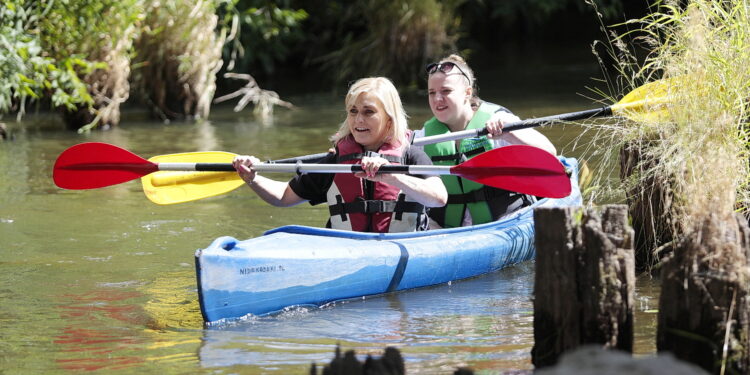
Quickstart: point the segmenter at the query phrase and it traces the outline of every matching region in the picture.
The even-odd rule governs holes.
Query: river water
[[[385,345],[401,348],[410,374],[448,374],[461,365],[486,373],[531,369],[530,352],[533,342],[533,261],[478,278],[406,292],[334,304],[318,309],[298,309],[275,315],[219,326],[203,327],[198,309],[193,259],[194,251],[211,243],[214,238],[227,235],[242,239],[260,235],[265,230],[286,224],[321,225],[325,222],[325,208],[306,205],[285,209],[269,207],[244,186],[222,196],[170,206],[157,206],[145,198],[138,180],[97,190],[71,191],[55,188],[51,178],[52,167],[58,154],[76,143],[97,141],[115,144],[146,158],[160,154],[212,150],[246,153],[269,159],[323,152],[327,147],[327,138],[344,116],[341,96],[289,97],[299,108],[293,111],[278,109],[272,123],[261,123],[248,114],[235,114],[228,109],[216,108],[209,121],[165,124],[153,122],[136,110],[126,111],[122,125],[110,131],[81,135],[63,131],[56,116],[35,115],[26,117],[23,124],[8,123],[15,135],[15,141],[0,143],[0,316],[0,372],[60,374],[82,372],[164,374],[306,374],[312,362],[320,365],[330,362],[337,344],[344,350],[354,349],[358,355],[380,355]],[[533,84],[524,84],[532,74],[509,77],[503,87],[482,90],[483,98],[506,105],[524,118],[588,109],[594,105],[580,95],[598,68],[589,64],[567,65],[534,72]],[[658,285],[646,277],[638,280],[636,328],[636,353],[653,353]],[[581,156],[572,142],[581,130],[571,125],[542,129],[565,156]],[[425,97],[410,98],[407,107],[413,129],[430,116]],[[485,78],[489,83],[503,75],[499,74]]]

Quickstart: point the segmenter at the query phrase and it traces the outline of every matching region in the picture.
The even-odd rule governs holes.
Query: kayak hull
[[[207,248],[196,251],[196,267],[201,311],[206,322],[269,314],[294,306],[320,306],[330,302],[427,286],[473,277],[498,270],[510,265],[533,259],[535,255],[533,213],[534,207],[575,206],[582,204],[577,182],[577,163],[574,159],[560,158],[571,173],[572,194],[562,199],[543,199],[496,222],[466,227],[407,233],[364,233],[300,226],[286,226],[270,230],[260,237],[239,241],[231,237],[219,237]]]

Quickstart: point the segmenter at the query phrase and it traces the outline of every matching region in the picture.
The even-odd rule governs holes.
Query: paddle
[[[669,87],[675,84],[675,78],[650,82],[635,89],[622,98],[618,103],[600,108],[550,116],[524,120],[503,125],[503,131],[511,131],[533,127],[544,126],[560,122],[565,122],[616,115],[620,115],[636,121],[652,122],[660,119],[664,112],[664,105],[669,102],[668,91]],[[487,135],[489,131],[485,128],[478,128],[433,136],[418,138],[411,143],[418,146],[478,136]]]
[[[233,170],[229,172],[187,172],[159,171],[141,178],[143,190],[148,199],[157,204],[172,204],[186,202],[223,194],[235,189],[245,183]],[[149,158],[150,163],[231,163],[236,154],[225,152],[196,152],[162,155]],[[271,164],[280,163],[295,163],[299,162],[312,163],[318,162],[329,154],[327,152],[309,155],[276,160],[269,160],[265,162]]]
[[[380,168],[380,173],[402,173],[432,175],[455,175],[490,186],[536,196],[558,198],[567,196],[571,191],[570,181],[563,166],[555,156],[532,146],[514,145],[488,151],[456,166],[427,166],[387,165]],[[53,169],[53,179],[57,186],[67,189],[93,189],[122,183],[160,171],[190,171],[232,172],[235,168],[229,163],[211,162],[207,163],[175,162],[166,163],[149,161],[119,147],[103,143],[84,143],[67,148],[58,158]],[[362,171],[361,165],[337,164],[275,164],[264,163],[253,166],[258,172],[331,173],[350,173]],[[180,176],[162,176],[155,181],[151,177],[150,185],[171,184],[180,185],[185,183]],[[227,179],[237,179],[235,172],[227,175]],[[212,177],[207,179],[212,182],[217,179]]]
[[[577,120],[618,114],[639,121],[651,121],[659,119],[664,110],[664,104],[668,102],[668,87],[674,83],[674,79],[665,79],[646,84],[632,91],[617,103],[611,106],[590,110],[526,120],[504,125],[504,131],[511,131],[531,127],[547,125],[556,122]],[[151,178],[142,178],[144,191],[149,199],[160,204],[168,204],[185,202],[225,193],[244,184],[235,173],[185,173],[156,172]],[[139,164],[140,157],[135,156],[134,171],[128,171],[125,161],[133,157],[117,153],[121,158],[119,168],[110,175],[95,177],[106,186],[122,182],[143,176],[146,168],[154,168]],[[160,156],[151,158],[151,162],[188,162],[193,161],[213,163],[230,162],[235,154],[225,153],[220,157],[211,153],[187,153]],[[419,138],[414,141],[413,145],[423,145],[488,134],[486,129],[478,129],[450,133],[443,135]],[[274,162],[279,163],[315,160],[327,154],[323,153],[306,157],[283,159]],[[102,162],[91,168],[101,172],[105,169]],[[151,183],[155,178],[157,185]],[[96,151],[91,147],[90,152]],[[95,188],[100,186],[87,187]]]

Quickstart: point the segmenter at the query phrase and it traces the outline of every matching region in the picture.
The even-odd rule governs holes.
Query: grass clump
[[[145,0],[144,5],[146,15],[143,22],[141,34],[136,43],[138,54],[136,61],[138,68],[135,73],[135,81],[143,96],[155,115],[163,120],[191,118],[207,118],[216,88],[216,74],[222,66],[222,49],[227,37],[227,31],[222,28],[218,34],[219,19],[216,13],[217,2],[210,0],[191,1],[179,0]]]
[[[88,93],[77,94],[84,98],[90,95],[90,101],[70,105],[67,100],[52,97],[53,102],[67,103],[62,112],[69,128],[85,131],[102,124],[115,125],[120,121],[120,104],[126,101],[129,95],[130,60],[132,52],[132,42],[137,32],[137,25],[142,13],[138,0],[56,0],[47,2],[38,16],[39,37],[43,51],[64,67],[61,71],[69,72],[69,77],[78,77],[85,83]]]
[[[361,2],[355,2],[344,8],[339,9],[340,15],[337,28],[322,39],[333,42],[342,47],[315,59],[322,64],[323,69],[331,72],[335,82],[342,83],[359,77],[380,75],[389,77],[394,81],[412,86],[416,85],[416,77],[422,76],[422,69],[432,59],[440,57],[446,52],[454,49],[460,20],[454,15],[462,1],[411,0],[401,1],[379,0],[370,0]]]
[[[647,82],[662,80],[666,91],[658,95],[667,99],[648,121],[617,118],[602,124],[589,124],[596,133],[592,145],[604,142],[615,145],[606,150],[589,148],[588,152],[604,159],[604,164],[614,164],[616,156],[607,150],[621,150],[621,186],[629,200],[634,222],[639,222],[638,215],[647,216],[649,220],[642,220],[643,228],[634,228],[649,233],[651,248],[663,246],[700,225],[709,213],[725,219],[738,210],[747,213],[750,206],[748,158],[748,102],[750,95],[750,5],[748,1],[699,0],[681,1],[657,1],[653,6],[654,12],[642,19],[632,20],[616,26],[626,31],[609,33],[609,57],[615,61],[615,75],[606,80],[612,92],[632,90]],[[609,192],[598,190],[599,198]]]

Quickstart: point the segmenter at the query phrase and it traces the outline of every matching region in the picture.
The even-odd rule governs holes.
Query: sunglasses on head
[[[428,76],[433,74],[438,71],[439,71],[445,74],[449,74],[454,68],[458,69],[458,70],[469,82],[471,85],[471,80],[465,72],[456,64],[452,62],[443,62],[441,63],[433,63],[426,65],[426,69]]]

